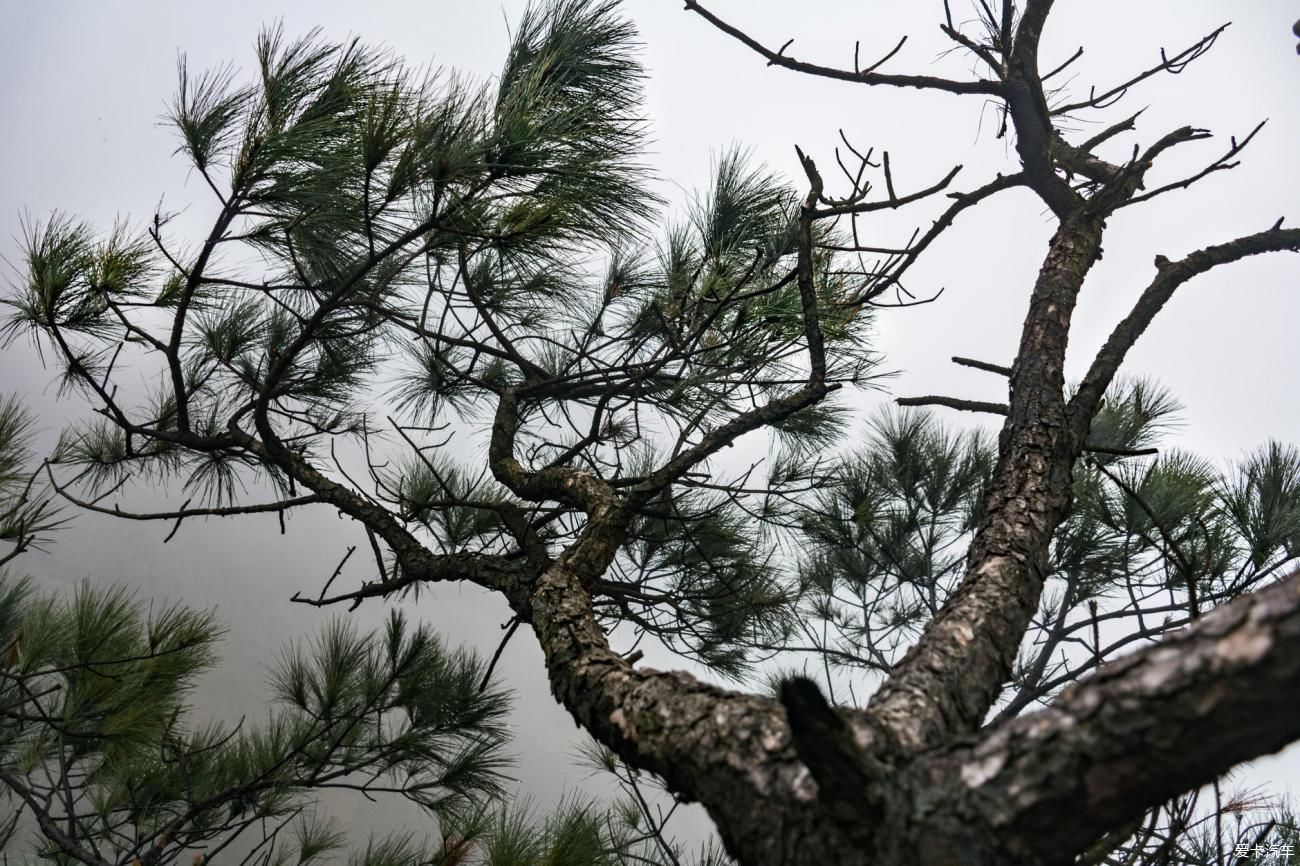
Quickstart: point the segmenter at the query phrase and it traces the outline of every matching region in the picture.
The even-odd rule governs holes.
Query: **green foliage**
[[[642,70],[633,53],[635,33],[630,23],[616,15],[617,5],[613,0],[561,0],[541,6],[531,6],[518,26],[497,87],[488,155],[492,173],[506,181],[509,189],[523,192],[499,215],[499,249],[506,254],[541,253],[592,238],[613,244],[627,238],[642,217],[627,207],[632,202],[651,203],[641,188],[645,170],[632,160],[644,138],[639,110]]]
[[[1041,610],[1023,646],[1014,689],[1004,709],[1008,714],[1049,696],[1110,655],[1187,622],[1189,617],[1277,575],[1300,555],[1296,529],[1300,514],[1300,460],[1295,449],[1272,443],[1226,471],[1198,458],[1171,449],[1153,457],[1115,454],[1160,445],[1175,424],[1178,405],[1166,392],[1148,382],[1119,383],[1110,393],[1088,441],[1105,450],[1089,454],[1075,466],[1074,509],[1055,535]],[[802,560],[803,616],[828,628],[806,629],[834,667],[886,673],[953,591],[963,571],[966,548],[979,519],[984,488],[996,454],[987,438],[947,434],[930,414],[911,412],[878,417],[865,448],[837,468],[802,520],[802,531],[812,545]]]
[[[614,777],[623,796],[608,808],[603,831],[608,839],[607,848],[618,853],[612,862],[621,866],[633,863],[652,863],[676,866],[730,866],[734,863],[711,839],[692,854],[685,845],[668,835],[666,828],[681,803],[676,799],[667,809],[651,807],[653,795],[657,793],[661,799],[670,795],[663,783],[655,777],[643,774],[622,761],[613,751],[589,737],[578,747],[577,760],[596,774]],[[581,801],[576,801],[571,807],[573,811],[582,811]]]
[[[502,799],[505,692],[483,684],[484,665],[469,652],[447,650],[426,627],[412,627],[396,612],[381,632],[363,635],[341,620],[332,622],[312,641],[289,648],[271,672],[271,713],[263,724],[193,726],[186,699],[217,660],[215,650],[222,630],[211,615],[177,606],[150,609],[121,590],[81,585],[70,599],[35,593],[29,581],[0,577],[0,803],[12,806],[14,821],[0,821],[0,851],[24,851],[23,818],[32,824],[31,851],[45,857],[71,856],[86,864],[173,863],[199,850],[204,864],[249,853],[266,865],[336,862],[341,853],[355,866],[495,864],[499,866],[621,866],[691,862],[677,846],[668,844],[629,800],[608,807],[588,798],[567,798],[547,812]],[[317,811],[317,796],[327,788],[351,789],[367,797],[402,796],[437,817],[422,837],[411,832],[371,838],[354,848],[338,825]],[[715,855],[698,866],[723,863]]]
[[[393,393],[397,409],[408,413],[416,423],[426,423],[449,414],[464,416],[473,412],[485,394],[457,371],[468,368],[469,351],[452,346],[440,347],[419,341],[402,348],[410,366],[398,374]]]
[[[236,89],[232,88],[233,72],[229,67],[192,77],[183,57],[178,68],[179,85],[176,97],[170,108],[169,119],[180,135],[182,143],[180,148],[200,171],[206,170],[218,156],[224,154],[237,135],[237,125],[252,92],[248,89]]]
[[[1177,427],[1177,415],[1183,408],[1175,397],[1158,384],[1144,379],[1117,382],[1094,418],[1090,430],[1089,443],[1095,446],[1120,450],[1138,450],[1151,446],[1163,436]],[[1093,458],[1097,462],[1108,463],[1116,459],[1116,455],[1097,453]]]
[[[1300,451],[1295,446],[1272,442],[1248,456],[1234,478],[1222,482],[1218,492],[1224,503],[1224,509],[1233,529],[1239,533],[1253,568],[1262,569],[1282,550],[1289,558],[1300,554]]]
[[[885,667],[938,608],[958,580],[969,534],[975,526],[983,487],[993,463],[989,441],[975,434],[955,436],[942,429],[933,416],[922,412],[896,412],[878,417],[865,448],[845,462],[803,520],[802,531],[813,545],[801,573],[809,592],[808,605],[818,618],[831,620],[843,636],[839,649],[869,668]]]
[[[612,0],[557,0],[532,6],[515,27],[502,70],[490,87],[446,71],[426,75],[384,50],[271,28],[256,40],[254,74],[194,73],[184,60],[168,117],[184,157],[218,199],[212,227],[196,246],[174,242],[167,213],[137,234],[119,226],[103,241],[88,227],[59,215],[30,229],[25,238],[29,279],[11,298],[5,336],[29,334],[62,365],[63,382],[107,408],[103,417],[65,432],[53,464],[87,498],[176,479],[189,507],[237,510],[251,498],[298,496],[304,466],[382,507],[404,528],[439,552],[510,552],[521,519],[551,549],[573,540],[583,521],[575,508],[516,499],[459,466],[466,445],[481,442],[505,390],[519,392],[515,453],[529,468],[580,467],[619,487],[635,486],[660,462],[697,444],[710,430],[756,407],[786,400],[809,378],[809,313],[798,281],[800,197],[786,182],[734,149],[717,157],[711,187],[657,240],[647,228],[662,215],[640,155],[647,141],[635,31]],[[789,631],[795,588],[777,579],[774,524],[791,525],[798,491],[813,480],[843,425],[843,409],[826,401],[772,418],[779,449],[761,504],[716,494],[730,486],[689,478],[638,518],[648,538],[676,531],[652,553],[628,550],[622,566],[636,596],[633,626],[733,677]],[[811,256],[812,303],[827,350],[827,385],[870,385],[876,373],[861,282],[820,247]],[[359,488],[348,460],[359,450],[369,464]],[[818,244],[836,241],[832,231],[816,226]]]
[[[740,507],[719,494],[682,491],[666,493],[656,499],[636,529],[625,560],[618,561],[606,589],[620,607],[620,613],[633,619],[678,652],[698,659],[720,674],[737,679],[749,670],[752,649],[767,649],[780,643],[790,633],[795,615],[795,596],[772,566],[770,552],[764,551],[757,534],[758,527]]]
[[[590,805],[578,799],[560,803],[556,810],[541,816],[534,815],[526,803],[514,809],[499,811],[494,817],[490,831],[481,847],[482,862],[487,866],[531,866],[538,863],[547,866],[566,866],[584,864],[612,866],[618,862],[615,852],[618,846],[609,844],[602,815]]]
[[[93,852],[92,863],[171,862],[188,850],[206,849],[209,860],[244,832],[261,833],[272,863],[291,856],[298,862],[314,862],[344,843],[336,829],[314,817],[315,797],[325,787],[346,787],[371,795],[397,794],[450,822],[476,814],[502,794],[507,696],[496,686],[483,687],[484,664],[468,652],[447,650],[426,627],[412,627],[396,612],[379,634],[362,635],[340,620],[329,625],[313,643],[290,649],[272,672],[272,711],[262,724],[192,726],[186,701],[202,674],[216,663],[215,646],[222,631],[211,615],[182,607],[148,608],[122,590],[81,585],[70,598],[35,594],[27,581],[3,577],[0,588],[0,798],[36,821],[42,835],[40,851]],[[388,862],[392,844],[372,843],[366,863]]]
[[[34,463],[31,444],[34,433],[34,419],[13,395],[2,395],[0,399],[0,541],[12,546],[0,555],[0,568],[29,548],[40,548],[62,521],[52,498],[40,483]]]
[[[472,478],[439,453],[429,457],[418,455],[399,467],[387,484],[402,505],[402,517],[422,524],[432,535],[433,541],[441,550],[450,551],[462,549],[472,543],[491,539],[503,533],[501,510],[508,501],[505,490],[483,472]]]
[[[794,413],[772,425],[780,451],[773,458],[778,461],[798,460],[837,447],[843,440],[851,410],[829,398]]]
[[[728,272],[749,267],[755,250],[772,262],[797,250],[797,200],[794,191],[769,172],[751,167],[747,155],[738,149],[723,154],[715,166],[712,186],[704,200],[698,203],[692,215],[692,223],[701,240],[700,251],[702,260],[710,262],[717,278],[722,280]]]

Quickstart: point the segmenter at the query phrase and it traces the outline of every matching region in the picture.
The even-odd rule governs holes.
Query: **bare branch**
[[[520,625],[521,621],[517,616],[512,618],[505,627],[505,632],[486,668],[478,689],[480,693],[485,691],[490,683],[494,671],[506,647]]]
[[[1003,91],[1006,101],[1007,110],[1016,132],[1016,149],[1021,159],[1028,184],[1059,219],[1063,219],[1081,207],[1083,199],[1057,175],[1052,146],[1057,138],[1038,71],[1038,49],[1041,33],[1052,4],[1049,0],[1029,0],[1022,15],[1008,62],[1008,72]]]
[[[1217,39],[1230,24],[1224,24],[1192,45],[1172,57],[1167,57],[1165,50],[1161,49],[1161,62],[1135,75],[1123,82],[1099,94],[1093,90],[1087,99],[1059,106],[1051,110],[1052,116],[1065,115],[1084,109],[1104,107],[1123,97],[1131,87],[1161,72],[1178,74],[1190,63],[1209,51]]]
[[[890,198],[877,202],[850,203],[815,209],[811,213],[813,219],[819,219],[850,214],[859,214],[901,207],[928,197],[945,189],[963,167],[959,164],[953,168],[941,179],[933,185],[917,192],[898,197],[894,193],[892,181],[888,167],[888,157],[886,155],[886,179]]]
[[[1124,457],[1153,456],[1159,454],[1159,449],[1154,447],[1131,449],[1102,446],[1089,444],[1084,447],[1084,452]]]
[[[1069,405],[1071,424],[1080,435],[1087,429],[1104,393],[1113,380],[1129,350],[1181,285],[1190,279],[1216,266],[1236,261],[1249,256],[1276,251],[1300,251],[1300,229],[1282,229],[1280,219],[1275,226],[1265,231],[1199,250],[1178,261],[1171,261],[1162,256],[1156,256],[1157,275],[1143,292],[1128,315],[1118,324],[1096,356]]]
[[[347,603],[354,608],[366,599],[388,597],[419,582],[442,582],[465,581],[514,595],[530,582],[531,565],[521,557],[515,558],[476,553],[426,554],[425,560],[408,567],[399,560],[400,573],[395,577],[364,582],[357,590],[332,596],[305,597],[296,592],[289,600],[317,608]]]
[[[922,253],[949,227],[962,212],[999,192],[1024,185],[1026,181],[1022,172],[1010,175],[999,176],[985,185],[967,193],[950,193],[953,202],[918,240],[909,244],[904,253],[879,273],[872,282],[871,286],[859,301],[865,303],[885,292],[892,285],[897,285],[902,277],[919,258]]]
[[[1066,60],[1051,70],[1041,75],[1040,80],[1045,82],[1063,71],[1083,56],[1085,49],[1081,46]],[[1010,7],[1011,3],[1007,3],[1006,6]]]
[[[977,43],[960,32],[955,25],[952,17],[949,1],[945,0],[944,4],[945,16],[945,22],[940,24],[940,30],[953,41],[967,49],[987,65],[1000,78],[1004,72],[1002,64],[990,51],[988,47]]]
[[[765,58],[769,64],[817,76],[870,85],[879,85],[939,90],[956,94],[974,94],[997,95],[1001,92],[1000,82],[984,80],[970,82],[956,81],[931,76],[886,74],[875,71],[882,61],[891,57],[901,48],[901,43],[880,61],[860,71],[839,69],[801,61],[787,56],[782,52],[793,40],[787,41],[780,50],[774,51],[718,17],[693,0],[686,0],[685,8],[698,14],[716,28],[737,40]]]
[[[942,396],[931,395],[927,396],[905,398],[899,397],[895,401],[898,405],[907,407],[935,405],[965,411],[1004,415],[1008,414],[1009,408],[1008,404],[967,400]]]
[[[1235,136],[1230,139],[1230,147],[1223,155],[1198,172],[1180,180],[1163,185],[1145,193],[1131,197],[1119,207],[1125,207],[1145,201],[1172,190],[1187,188],[1208,175],[1218,171],[1229,170],[1240,164],[1232,159],[1246,147],[1268,121],[1260,122],[1247,136],[1239,141]],[[1158,143],[1149,150],[1144,162],[1148,163],[1158,152]],[[1210,137],[1208,132],[1195,130],[1204,134],[1186,136],[1183,140],[1191,140]]]
[[[1008,377],[1012,376],[1012,369],[1009,367],[958,356],[952,356],[951,361],[956,364],[985,371]]]

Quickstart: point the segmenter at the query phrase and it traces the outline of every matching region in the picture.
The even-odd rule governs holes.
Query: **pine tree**
[[[33,581],[0,564],[0,793],[6,816],[0,824],[0,853],[100,866],[235,862],[255,866],[336,862],[345,852],[355,866],[485,863],[495,866],[627,866],[631,863],[712,863],[717,854],[691,859],[654,818],[630,776],[627,797],[609,806],[588,798],[570,798],[544,813],[507,798],[509,696],[474,652],[447,648],[426,625],[413,626],[396,610],[381,631],[364,635],[344,619],[335,619],[313,638],[285,648],[268,674],[268,717],[228,724],[200,722],[188,702],[216,663],[223,629],[210,612],[146,604],[123,588],[84,582],[70,595],[38,592]],[[49,540],[61,520],[47,489],[33,482],[30,417],[8,397],[0,429],[0,521],[10,546],[5,563]],[[319,802],[325,791],[345,791],[368,800],[403,798],[429,816],[425,826],[354,841]],[[619,762],[607,758],[608,772],[627,772]]]
[[[1211,48],[1217,32],[1124,83],[1074,102],[1045,89],[1037,51],[1051,2],[986,6],[975,33],[947,19],[942,32],[981,65],[969,80],[817,66],[768,48],[692,1],[687,8],[780,66],[869,86],[915,86],[992,100],[1021,165],[957,192],[955,169],[921,191],[896,190],[889,160],[849,146],[846,193],[835,196],[813,157],[801,152],[801,192],[733,151],[683,221],[666,227],[639,155],[645,139],[633,29],[607,0],[558,0],[526,14],[494,84],[418,75],[383,51],[269,31],[258,41],[255,81],[183,69],[171,116],[185,157],[215,195],[213,227],[193,250],[176,243],[161,212],[140,236],[55,218],[26,232],[27,282],[14,293],[7,335],[30,334],[100,417],[66,433],[49,466],[54,491],[85,509],[122,514],[106,500],[135,483],[157,484],[189,498],[149,517],[170,522],[324,506],[359,523],[374,562],[361,582],[294,597],[307,605],[359,604],[443,581],[468,581],[502,596],[540,642],[555,698],[629,769],[658,775],[672,795],[706,805],[729,853],[743,864],[971,863],[1160,862],[1278,825],[1230,822],[1259,803],[1218,796],[1208,827],[1187,793],[1299,737],[1300,575],[1285,576],[1300,549],[1300,455],[1274,442],[1227,471],[1174,451],[1153,452],[1176,403],[1152,383],[1117,378],[1129,348],[1184,282],[1249,256],[1300,248],[1300,231],[1273,227],[1155,264],[1155,275],[1077,384],[1064,381],[1070,318],[1113,214],[1231,167],[1254,131],[1198,172],[1166,183],[1151,172],[1166,153],[1209,133],[1185,126],[1119,157],[1106,144],[1136,129],[1125,117],[1082,142],[1062,121],[1096,112],[1149,76],[1178,71]],[[998,442],[945,431],[929,415],[882,415],[856,453],[843,458],[855,399],[880,372],[870,341],[871,314],[960,214],[1011,188],[1032,192],[1058,225],[1032,289],[1019,348],[1011,366],[955,359],[1008,380],[1006,404],[933,396],[898,400],[1002,416]],[[717,678],[751,682],[774,653],[808,653],[817,662],[759,694],[637,665],[636,641],[659,642]],[[862,239],[857,218],[931,199],[946,203],[933,224],[896,249]],[[726,449],[770,435],[770,458],[737,468]],[[153,372],[151,394],[118,386],[125,367]]]

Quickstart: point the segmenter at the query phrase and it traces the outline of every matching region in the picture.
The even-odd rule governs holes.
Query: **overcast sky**
[[[108,1],[0,2],[0,252],[12,263],[21,212],[40,218],[60,209],[107,228],[120,215],[140,225],[159,203],[183,213],[176,226],[197,234],[214,211],[210,194],[174,154],[176,138],[158,123],[174,87],[178,51],[199,69],[230,62],[251,70],[253,40],[262,25],[281,18],[289,35],[319,26],[333,40],[355,35],[390,46],[413,63],[452,67],[486,78],[497,68],[524,2],[283,0],[213,4]],[[1045,35],[1044,65],[1087,45],[1068,88],[1079,96],[1154,62],[1161,46],[1178,49],[1233,18],[1215,50],[1181,74],[1150,80],[1100,120],[1148,106],[1135,136],[1117,143],[1113,157],[1183,124],[1211,128],[1218,137],[1180,149],[1164,168],[1170,178],[1213,157],[1262,118],[1271,119],[1237,169],[1113,218],[1104,257],[1088,280],[1075,321],[1068,374],[1076,375],[1152,274],[1155,254],[1177,257],[1207,244],[1262,230],[1283,215],[1299,220],[1300,176],[1294,168],[1300,135],[1300,67],[1290,30],[1296,4],[1279,0],[1060,1]],[[751,148],[756,159],[797,180],[796,142],[829,169],[839,127],[859,146],[889,149],[899,189],[927,187],[957,163],[965,165],[953,188],[965,190],[1018,165],[1007,142],[996,138],[996,116],[978,97],[868,89],[773,69],[669,0],[629,0],[625,6],[643,34],[652,138],[647,159],[677,204],[706,184],[712,158],[735,142]],[[335,565],[345,525],[324,513],[297,517],[282,540],[272,520],[187,526],[167,548],[160,544],[166,528],[81,518],[48,557],[27,559],[26,567],[45,580],[66,582],[85,577],[130,581],[144,592],[216,607],[232,627],[227,666],[213,678],[207,697],[230,715],[256,710],[262,660],[283,641],[319,623],[322,615],[284,602],[294,590],[316,588]],[[1296,257],[1275,255],[1225,267],[1186,286],[1137,345],[1125,372],[1157,376],[1187,404],[1178,445],[1216,459],[1230,459],[1270,438],[1296,442],[1300,416],[1299,292]],[[945,289],[937,304],[881,315],[878,346],[899,375],[887,385],[894,394],[941,393],[975,399],[1006,399],[997,378],[950,365],[951,354],[1009,363],[1022,321],[1029,288],[1052,226],[1040,203],[1016,191],[969,213],[912,273],[908,288],[921,297]],[[790,55],[850,67],[855,39],[865,58],[884,53],[906,32],[913,36],[887,70],[963,74],[970,66],[965,57],[940,57],[942,3],[892,0],[768,0],[714,0],[710,7],[774,47],[793,37]],[[559,744],[574,728],[547,695],[536,645],[521,635],[507,652],[502,667],[521,692],[517,728],[524,788],[546,799],[583,781]],[[509,612],[471,589],[439,588],[415,607],[454,640],[474,640],[489,653]],[[48,375],[21,344],[0,360],[0,392],[19,391],[53,427],[77,406],[52,407]],[[876,228],[881,243],[904,241],[923,214],[889,214]],[[1284,763],[1262,762],[1252,778],[1280,782],[1300,761],[1293,752]],[[372,604],[358,618],[373,623],[384,611]],[[953,0],[954,12],[969,18],[965,0]]]

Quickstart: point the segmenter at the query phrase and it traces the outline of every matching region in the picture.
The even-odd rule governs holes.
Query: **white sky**
[[[212,214],[212,197],[173,154],[175,139],[158,121],[174,89],[177,52],[184,50],[196,70],[228,62],[251,69],[253,40],[262,25],[281,17],[289,35],[320,26],[331,39],[355,35],[390,46],[409,60],[489,75],[498,67],[523,2],[284,0],[211,4],[86,0],[39,3],[0,1],[0,254],[13,263],[19,215],[65,210],[108,228],[119,214],[138,224],[151,217],[161,196],[169,210],[186,210],[177,227],[198,233]],[[1155,253],[1176,257],[1202,246],[1261,230],[1283,215],[1299,220],[1300,176],[1293,168],[1300,138],[1300,63],[1290,31],[1296,6],[1281,0],[1169,0],[1062,2],[1045,33],[1044,64],[1087,45],[1069,88],[1077,96],[1152,63],[1161,45],[1177,50],[1230,18],[1236,19],[1213,52],[1180,75],[1152,79],[1103,119],[1151,106],[1113,155],[1184,124],[1211,128],[1221,137],[1179,149],[1164,170],[1196,168],[1266,116],[1271,119],[1238,168],[1113,218],[1104,259],[1089,278],[1077,315],[1069,371],[1076,375],[1152,274]],[[995,114],[976,97],[881,90],[804,77],[771,67],[669,0],[628,0],[646,44],[648,109],[654,137],[648,158],[677,202],[706,185],[712,156],[735,141],[752,148],[756,159],[798,180],[792,144],[801,144],[831,178],[839,126],[857,146],[889,149],[899,190],[927,186],[958,162],[965,165],[953,189],[968,189],[1018,165],[1007,143],[994,138]],[[209,694],[232,716],[257,709],[259,658],[321,620],[318,613],[282,602],[296,589],[314,589],[332,570],[348,527],[322,513],[298,517],[282,540],[271,521],[186,526],[166,549],[159,544],[166,528],[80,518],[47,559],[28,558],[25,567],[50,580],[119,579],[200,605],[216,605],[232,627],[225,668],[214,676]],[[1218,459],[1232,458],[1270,438],[1295,442],[1300,416],[1300,353],[1294,348],[1300,309],[1295,256],[1276,255],[1226,267],[1185,286],[1131,354],[1126,372],[1155,375],[1187,403],[1179,445]],[[1016,191],[967,214],[912,272],[909,288],[921,296],[946,288],[937,304],[881,315],[879,347],[899,376],[889,384],[896,394],[942,393],[975,399],[1006,399],[998,378],[950,365],[951,354],[1009,363],[1033,276],[1051,228],[1040,204]],[[904,32],[913,38],[886,70],[960,75],[971,66],[964,58],[935,59],[946,46],[938,31],[940,2],[816,0],[714,0],[710,7],[774,47],[795,36],[790,55],[842,66],[851,65],[854,39],[861,39],[864,59],[887,51]],[[574,727],[548,696],[536,646],[521,634],[503,659],[503,669],[521,691],[516,722],[524,788],[547,800],[583,778],[567,766],[566,741]],[[470,589],[439,588],[417,607],[454,640],[473,640],[490,653],[508,612]],[[52,407],[48,376],[21,344],[0,361],[0,392],[20,391],[54,428],[71,406]],[[886,216],[879,226],[881,242],[904,241],[923,213]],[[1251,780],[1283,782],[1300,764],[1296,749],[1284,762],[1261,762]],[[374,604],[358,615],[369,623],[383,614]],[[964,0],[953,0],[955,14],[971,17]]]

